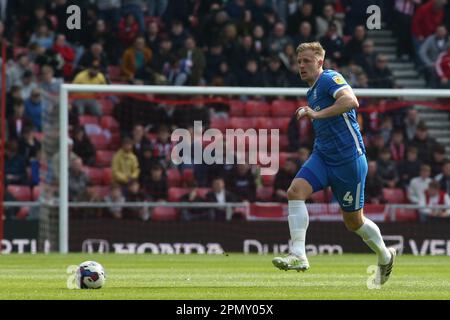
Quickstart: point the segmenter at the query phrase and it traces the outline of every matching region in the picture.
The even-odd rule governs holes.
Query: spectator
[[[83,170],[83,162],[81,158],[77,157],[71,161],[69,168],[69,198],[71,201],[82,202],[89,201],[93,200],[92,195],[93,194],[89,194],[87,187],[88,187],[90,183],[87,174]]]
[[[111,205],[106,208],[107,212],[111,218],[116,219],[121,219],[123,218],[123,214],[124,208],[120,206],[113,206],[113,204],[122,203],[126,202],[126,200],[122,193],[120,186],[116,185],[112,185],[114,186],[111,186],[110,194],[106,196],[104,200],[105,200],[106,203],[110,203]]]
[[[440,53],[435,63],[435,69],[437,76],[439,80],[439,86],[442,88],[450,88],[449,77],[450,79],[450,43],[446,43],[446,50]]]
[[[331,23],[327,32],[324,37],[321,38],[320,41],[328,56],[334,60],[338,65],[342,64],[344,56],[345,51],[345,47],[344,42],[342,37],[340,37],[337,31],[337,26],[333,23]]]
[[[226,59],[223,53],[223,48],[222,44],[218,41],[214,42],[213,42],[211,46],[209,51],[206,56],[206,62],[205,77],[207,81],[207,82],[211,82],[212,78],[220,73],[220,67],[221,63],[226,61]]]
[[[165,64],[163,72],[164,75],[167,80],[168,84],[176,86],[182,86],[187,83],[190,71],[190,66],[187,62],[187,60],[181,60],[177,59],[175,55],[170,55],[168,63]]]
[[[269,57],[268,68],[263,73],[263,80],[264,86],[269,87],[288,87],[288,81],[287,76],[283,68],[280,60],[278,56],[274,55]]]
[[[6,117],[8,118],[14,115],[14,104],[16,100],[21,100],[23,101],[21,94],[21,89],[19,86],[15,85],[11,87],[11,89],[7,92],[6,99]]]
[[[411,108],[409,109],[408,109],[406,117],[403,125],[405,133],[405,137],[406,137],[408,142],[412,141],[415,137],[417,128],[420,122],[420,119],[419,119],[417,110]]]
[[[239,45],[236,50],[235,56],[233,58],[230,62],[234,71],[238,72],[244,69],[247,63],[250,59],[254,59],[259,61],[260,57],[255,49],[253,39],[250,35],[245,35],[247,36],[243,36]]]
[[[154,144],[153,155],[156,160],[165,168],[169,168],[171,161],[170,159],[172,146],[171,141],[171,133],[169,128],[165,125],[160,125],[157,130],[157,135],[156,140]]]
[[[366,34],[365,27],[362,25],[358,25],[354,30],[353,36],[352,37],[350,41],[348,41],[345,48],[347,60],[351,60],[356,58],[357,56],[362,54],[363,52],[363,44],[366,39]]]
[[[202,79],[204,70],[206,66],[206,60],[202,50],[197,48],[195,38],[192,36],[188,36],[185,41],[184,48],[180,50],[179,55],[180,58],[186,61],[186,64],[190,66],[190,73],[186,84],[195,86],[199,85]]]
[[[315,38],[312,33],[312,28],[311,24],[307,21],[303,21],[299,26],[298,31],[295,35],[291,36],[293,37],[293,41],[296,47],[302,43],[307,42],[312,42],[316,39]]]
[[[361,66],[364,71],[368,74],[373,74],[375,70],[376,59],[376,55],[374,49],[374,45],[373,40],[369,39],[368,39],[363,42],[363,46],[362,53],[357,55],[354,55],[354,62],[360,66]]]
[[[206,107],[204,102],[201,101],[202,97],[198,97],[198,101],[193,101],[193,103],[188,105],[182,105],[175,109],[173,116],[174,121],[177,126],[182,128],[186,128],[194,126],[194,121],[201,121],[204,128],[208,128],[210,123],[210,110]]]
[[[139,26],[133,14],[129,13],[121,19],[118,28],[118,33],[117,37],[123,47],[126,48],[132,46],[139,34]]]
[[[442,169],[442,173],[441,173],[435,177],[435,179],[438,183],[439,182],[441,190],[445,191],[446,193],[450,195],[450,160],[447,160],[443,165]]]
[[[122,66],[121,64],[122,73],[128,81],[133,81],[136,79],[147,80],[148,82],[151,78],[151,73],[148,69],[150,65],[153,54],[150,48],[147,47],[145,43],[145,38],[141,36],[136,38],[133,47],[128,48],[125,52],[122,59]]]
[[[397,57],[401,58],[405,56],[413,56],[412,34],[411,33],[413,15],[416,7],[422,1],[418,0],[395,0],[394,19],[396,23],[392,25],[397,38]]]
[[[309,1],[304,1],[293,14],[288,14],[288,20],[287,35],[294,35],[298,29],[298,26],[302,24],[305,21],[309,23],[312,28],[311,34],[314,36],[316,35],[316,18],[313,13],[313,4]]]
[[[7,185],[11,184],[14,185],[24,185],[28,184],[27,179],[26,165],[26,161],[24,157],[18,153],[18,144],[16,140],[11,140],[6,142],[5,147],[5,157],[4,170],[5,184]]]
[[[159,49],[154,55],[150,63],[151,63],[151,67],[152,69],[160,74],[162,74],[164,70],[168,68],[169,63],[170,63],[173,56],[172,42],[170,38],[164,36],[161,40],[160,44]]]
[[[24,128],[32,125],[32,121],[29,117],[25,115],[25,108],[23,100],[19,98],[20,99],[14,99],[13,106],[14,110],[14,114],[8,118],[7,125],[8,123],[8,140],[18,139],[22,134]]]
[[[421,162],[418,158],[418,152],[416,147],[409,146],[407,150],[406,159],[402,161],[397,165],[397,169],[399,174],[400,180],[400,186],[406,189],[411,180],[420,170],[421,166]]]
[[[151,52],[157,52],[159,49],[160,38],[159,35],[159,27],[157,21],[153,20],[147,24],[147,30],[145,38],[147,46],[153,51]]]
[[[445,146],[438,144],[437,143],[433,150],[432,158],[430,163],[431,169],[431,174],[433,177],[437,175],[442,172],[442,170],[443,166],[446,161]]]
[[[418,150],[418,156],[423,162],[428,164],[431,163],[432,155],[434,149],[437,143],[434,138],[428,136],[428,130],[424,122],[420,122],[417,128],[414,138],[411,142],[411,145],[416,147]]]
[[[121,0],[97,0],[97,6],[99,10],[99,16],[102,21],[108,21],[109,23],[109,29],[114,32],[117,27],[119,23],[121,14],[120,12],[121,4]]]
[[[251,202],[255,201],[256,197],[256,187],[255,180],[256,178],[252,172],[250,166],[247,164],[237,164],[234,169],[227,183],[230,191],[234,194],[239,195],[241,201],[247,201]]]
[[[99,60],[93,60],[90,68],[83,71],[77,74],[73,82],[75,84],[107,85],[107,81],[104,74],[99,71],[101,66]],[[74,105],[77,109],[79,115],[85,115],[85,109],[89,108],[90,113],[96,116],[101,116],[102,114],[101,107],[99,103],[96,99],[92,98],[85,98],[81,99],[77,99],[74,103]]]
[[[136,156],[132,151],[133,147],[133,141],[129,138],[124,138],[122,142],[122,146],[120,150],[115,154],[112,160],[112,171],[113,181],[123,186],[127,185],[131,180],[135,180],[139,177],[140,171],[138,160]]]
[[[446,27],[441,25],[437,28],[435,34],[428,36],[420,48],[419,55],[422,62],[424,64],[427,78],[427,82],[429,83],[431,87],[437,87],[437,74],[436,67],[441,68],[442,71],[442,66],[437,66],[436,61],[440,61],[439,56],[442,59],[441,53],[445,52],[447,49],[447,45],[449,40],[448,33]]]
[[[49,16],[49,11],[48,13],[45,6],[43,3],[39,3],[34,7],[34,11],[32,16],[31,17],[23,26],[23,27],[22,31],[28,41],[31,36],[31,35],[37,26],[42,25],[46,25],[48,30],[53,30],[54,26]]]
[[[72,77],[72,76],[76,54],[75,50],[66,42],[66,36],[63,34],[58,34],[52,49],[61,56],[62,60],[62,69],[63,76],[66,80]]]
[[[144,193],[140,191],[140,183],[136,180],[133,179],[128,182],[127,187],[125,198],[127,202],[145,202],[147,199],[144,194]],[[123,214],[124,218],[134,220],[138,219],[139,220],[146,221],[150,219],[150,215],[149,211],[147,207],[128,207],[123,210]]]
[[[247,61],[247,62],[245,70],[240,74],[239,78],[239,82],[240,86],[245,87],[261,87],[264,85],[262,77],[262,74],[259,68],[258,62],[254,59],[251,59]]]
[[[143,11],[144,1],[142,0],[122,0],[122,15],[129,16],[131,13],[137,22],[139,29],[137,29],[141,32],[144,32],[145,28],[145,24]]]
[[[264,28],[260,25],[256,24],[253,29],[252,35],[253,37],[254,48],[256,52],[257,53],[264,56],[267,55],[268,49],[268,44],[265,33]]]
[[[428,186],[424,193],[420,195],[418,204],[426,207],[433,206],[441,205],[450,206],[450,196],[445,192],[441,190],[439,183],[435,181],[431,181]],[[450,209],[435,209],[423,208],[419,210],[422,223],[431,218],[446,218],[450,217]]]
[[[229,202],[233,203],[238,201],[237,196],[230,192],[226,190],[225,186],[225,182],[223,178],[219,177],[215,177],[212,181],[212,190],[206,194],[205,201],[214,203],[225,204]],[[216,209],[211,209],[211,216],[213,216],[215,220],[226,220],[227,217],[225,209],[214,208]]]
[[[377,171],[377,161],[368,161],[368,171],[365,183],[365,202],[372,204],[381,204],[386,202],[383,197],[383,193],[384,183],[382,179],[381,179]]]
[[[274,191],[273,200],[276,202],[287,202],[288,200],[287,195],[287,191],[291,183],[297,172],[299,167],[297,165],[297,160],[293,158],[288,158],[285,163],[284,166],[276,175],[274,183]]]
[[[204,220],[214,220],[213,210],[208,210],[204,208],[182,208],[181,213],[181,218],[183,221]],[[184,195],[180,198],[180,202],[191,203],[195,203],[204,202],[205,200],[200,197],[197,187],[193,187],[188,193]]]
[[[407,193],[408,199],[411,203],[415,204],[419,204],[420,200],[424,195],[425,191],[428,188],[429,184],[432,180],[430,177],[431,173],[431,169],[429,165],[423,164],[420,169],[420,175],[412,179],[408,187]]]
[[[21,81],[19,84],[21,88],[21,95],[22,99],[26,100],[29,99],[33,90],[34,89],[38,87],[36,82],[34,79],[33,73],[29,70],[28,70],[23,73]]]
[[[54,41],[54,37],[53,33],[49,28],[46,23],[42,23],[37,25],[35,31],[32,35],[30,39],[30,44],[35,43],[36,43],[40,46],[46,49],[51,49],[53,45]]]
[[[94,146],[87,135],[85,130],[83,126],[78,126],[74,129],[73,140],[74,143],[73,148],[73,152],[80,157],[85,164],[89,166],[94,166],[96,159],[96,151]]]
[[[164,169],[160,164],[156,163],[150,168],[150,172],[141,172],[141,184],[146,196],[156,202],[162,201],[166,201],[168,197],[168,187],[167,178],[165,174]]]
[[[375,64],[373,72],[369,75],[371,87],[378,88],[393,88],[394,86],[393,75],[387,64],[388,62],[387,57],[379,53],[376,58]]]
[[[19,140],[18,145],[19,154],[23,156],[26,160],[26,164],[28,165],[30,164],[30,160],[38,158],[38,153],[41,147],[40,142],[36,138],[33,133],[33,129],[32,125],[28,125],[30,126],[25,126],[23,130],[22,135]]]
[[[383,138],[384,144],[385,145],[389,144],[388,143],[391,139],[393,128],[393,121],[391,116],[387,115],[385,115],[382,120],[381,123],[379,130],[379,132]]]
[[[378,161],[377,162],[377,171],[379,176],[383,182],[384,186],[390,188],[395,188],[397,184],[398,180],[398,175],[396,166],[394,161],[391,160],[391,155],[389,149],[383,148],[380,152]]]
[[[329,30],[330,24],[334,24],[336,27],[338,36],[341,37],[343,36],[343,30],[341,22],[337,19],[336,20],[334,9],[332,4],[326,4],[323,8],[321,16],[316,17],[316,35],[318,39],[322,38],[327,32]]]
[[[374,160],[376,161],[378,159],[382,149],[385,147],[383,136],[378,132],[372,136],[371,142],[367,148],[366,151],[367,156],[370,160]]]
[[[234,73],[231,72],[228,64],[225,60],[220,64],[219,68],[219,72],[210,83],[214,86],[214,85],[218,86],[220,85],[227,86],[237,86],[238,84],[238,80]]]
[[[171,40],[174,52],[179,52],[177,51],[181,50],[185,43],[185,41],[188,35],[186,31],[185,32],[183,24],[182,22],[178,20],[174,20],[171,25],[171,29],[169,35],[169,36]]]
[[[25,101],[25,115],[29,118],[30,118],[37,131],[41,132],[42,130],[42,104],[41,93],[40,89],[36,88],[32,90],[32,92],[30,98]]]
[[[41,69],[41,78],[40,87],[42,91],[46,94],[50,96],[56,97],[59,93],[61,85],[63,84],[63,80],[60,78],[55,78],[54,75],[54,71],[52,67],[47,65],[44,65]]]
[[[99,42],[93,42],[90,46],[90,50],[85,52],[81,57],[77,67],[78,72],[82,71],[89,68],[93,60],[98,60],[100,64],[100,70],[105,76],[108,72],[108,67],[110,64],[107,56],[104,50],[103,45]]]
[[[442,24],[444,17],[444,7],[446,0],[429,0],[420,6],[414,13],[412,23],[413,44],[415,48],[416,56],[419,52],[419,49],[426,37],[427,37],[434,33],[439,25]]]
[[[118,64],[118,55],[117,40],[111,32],[111,30],[108,30],[105,21],[100,19],[96,24],[96,28],[92,34],[89,43],[85,44],[85,47],[89,47],[94,43],[102,44],[103,48],[108,60],[113,64]]]
[[[145,150],[151,150],[152,148],[152,144],[150,140],[145,136],[146,132],[142,124],[136,124],[133,128],[132,136],[133,144],[133,150],[134,154],[138,157],[138,159],[142,158]]]
[[[273,34],[269,37],[268,41],[269,47],[270,52],[277,55],[282,52],[283,48],[289,43],[291,43],[291,41],[290,37],[286,35],[286,31],[285,26],[282,22],[277,22],[274,27],[274,29]]]
[[[391,141],[389,145],[392,160],[398,163],[404,160],[405,159],[406,149],[406,145],[404,141],[403,131],[400,129],[396,129],[393,133]]]
[[[13,86],[20,85],[20,83],[23,78],[24,73],[27,71],[31,70],[33,66],[32,63],[29,58],[26,54],[22,54],[17,57],[16,61],[12,62],[12,66],[8,67],[7,70],[7,89],[10,90]]]

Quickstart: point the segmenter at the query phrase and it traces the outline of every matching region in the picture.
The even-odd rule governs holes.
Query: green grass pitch
[[[367,267],[375,262],[375,255],[310,256],[311,269],[303,274],[293,271],[286,272],[275,269],[271,263],[271,255],[264,256],[232,254],[216,256],[198,255],[92,255],[80,254],[58,255],[0,255],[0,299],[156,299],[187,300],[208,299],[216,300],[229,299],[276,299],[280,300],[295,299],[450,299],[450,257],[438,256],[399,256],[391,278],[382,288],[369,290],[366,284],[368,276]],[[86,260],[95,260],[104,265],[107,275],[107,281],[105,287],[99,290],[69,290],[66,285],[67,277],[66,270],[68,266],[78,264]]]

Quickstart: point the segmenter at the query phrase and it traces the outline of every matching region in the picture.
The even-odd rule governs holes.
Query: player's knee
[[[355,215],[353,216],[349,216],[344,218],[344,222],[346,227],[349,231],[355,232],[356,231],[363,225],[363,221],[361,217],[359,215]]]
[[[291,185],[287,191],[287,194],[288,200],[306,200],[306,199],[308,196],[303,188],[297,186],[293,186]]]

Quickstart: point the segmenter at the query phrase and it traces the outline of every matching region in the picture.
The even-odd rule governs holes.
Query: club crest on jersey
[[[333,76],[332,78],[335,83],[340,85],[345,84],[345,81],[343,77],[339,75],[335,75],[337,76]]]

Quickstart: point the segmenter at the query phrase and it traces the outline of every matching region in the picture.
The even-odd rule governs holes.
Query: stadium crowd
[[[39,183],[39,165],[43,123],[42,114],[48,101],[56,101],[61,83],[94,84],[123,83],[142,84],[284,87],[307,87],[299,78],[295,49],[299,43],[319,40],[328,54],[323,67],[339,70],[354,88],[392,88],[396,85],[385,55],[374,53],[374,42],[366,37],[365,10],[370,3],[379,4],[388,15],[384,18],[398,36],[398,57],[415,59],[417,68],[426,74],[429,87],[447,87],[450,76],[447,64],[450,45],[447,32],[449,5],[443,0],[352,1],[346,0],[297,1],[255,0],[204,1],[200,0],[119,0],[75,1],[82,9],[82,30],[68,30],[66,8],[73,2],[65,0],[29,1],[0,1],[0,41],[6,40],[7,62],[7,139],[5,161],[5,185],[36,188]],[[70,111],[71,136],[70,145],[70,196],[73,201],[173,201],[198,202],[270,201],[287,202],[286,191],[292,178],[312,150],[313,133],[310,125],[296,121],[294,117],[283,121],[282,167],[277,175],[271,178],[261,177],[257,166],[241,165],[194,165],[174,166],[170,160],[172,131],[176,128],[191,128],[195,119],[212,128],[222,120],[232,120],[232,101],[210,102],[198,101],[176,105],[145,100],[130,96],[98,98],[86,95],[72,100]],[[394,200],[415,203],[450,203],[450,162],[445,157],[445,149],[429,136],[427,126],[418,120],[417,110],[406,108],[387,112],[362,110],[381,102],[361,98],[360,124],[366,142],[369,171],[366,183],[366,201],[373,204],[386,203]],[[113,207],[108,214],[114,218],[130,217],[147,220],[152,214],[146,210]],[[197,209],[182,211],[183,219],[223,217],[223,212]],[[277,101],[251,97],[249,101],[274,106]],[[405,199],[397,198],[390,190],[405,190]],[[9,188],[5,199],[14,199],[13,188]],[[260,117],[259,111],[245,116]],[[182,186],[184,194],[174,195]],[[233,101],[244,109],[245,103]],[[443,211],[432,214],[439,215],[450,214]]]

